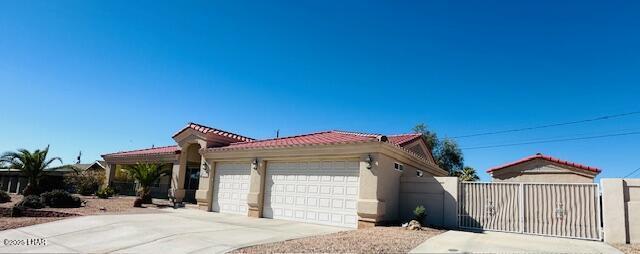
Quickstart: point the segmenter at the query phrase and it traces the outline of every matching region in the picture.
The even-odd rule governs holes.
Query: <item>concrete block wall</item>
[[[640,179],[601,179],[602,197],[602,211],[604,231],[604,241],[610,243],[640,243]]]

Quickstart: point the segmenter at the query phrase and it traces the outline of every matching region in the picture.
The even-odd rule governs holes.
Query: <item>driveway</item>
[[[602,242],[562,238],[497,232],[488,232],[478,233],[458,231],[449,231],[429,239],[411,251],[410,253],[608,253],[623,254],[620,251]]]
[[[343,228],[269,219],[251,218],[244,216],[213,213],[187,209],[177,209],[166,213],[150,214],[84,216],[0,232],[0,241],[8,240],[46,239],[47,246],[7,246],[0,242],[0,253],[28,252],[33,253],[153,253],[221,253],[242,247],[348,230]]]

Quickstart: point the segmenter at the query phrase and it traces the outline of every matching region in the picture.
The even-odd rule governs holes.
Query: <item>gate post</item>
[[[524,185],[525,184],[521,183],[519,185],[519,196],[518,200],[519,206],[519,227],[520,233],[524,233],[524,225],[525,221],[524,210]]]

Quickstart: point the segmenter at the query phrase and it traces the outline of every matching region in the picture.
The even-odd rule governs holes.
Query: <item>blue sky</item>
[[[84,161],[98,159],[101,153],[172,144],[171,135],[190,121],[196,122],[258,138],[272,138],[278,128],[284,136],[320,130],[335,129],[391,134],[409,132],[415,124],[424,122],[443,137],[569,121],[640,110],[640,18],[640,3],[632,1],[419,1],[184,1],[0,1],[0,86],[1,90],[0,151],[51,146],[52,152],[71,164],[81,149]],[[539,152],[602,168],[604,177],[620,177],[640,166],[639,135],[621,137],[487,149],[464,150],[466,164],[484,172],[487,168]],[[507,134],[458,139],[462,148],[552,138],[640,131],[640,114],[604,121]]]

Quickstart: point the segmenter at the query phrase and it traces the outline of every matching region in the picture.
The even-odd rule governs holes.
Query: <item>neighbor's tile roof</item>
[[[138,150],[124,151],[113,153],[105,154],[101,156],[134,156],[147,155],[170,154],[174,154],[179,152],[180,151],[178,146],[174,145],[172,146],[156,147],[152,148],[140,149]]]
[[[490,173],[502,169],[533,160],[538,159],[543,159],[552,162],[569,166],[581,169],[598,173],[602,171],[598,168],[580,164],[559,159],[551,156],[545,155],[539,153],[534,155],[526,157],[520,160],[495,167],[488,169],[486,173]]]
[[[418,133],[412,133],[410,134],[404,134],[394,135],[388,136],[388,141],[392,143],[401,146],[413,141],[422,136],[422,134]]]
[[[210,127],[199,124],[193,123],[192,122],[187,124],[187,126],[182,129],[174,134],[173,137],[188,129],[192,129],[200,132],[206,134],[210,134],[210,133],[229,138],[234,139],[240,142],[251,141],[255,140],[254,139],[237,134]]]

